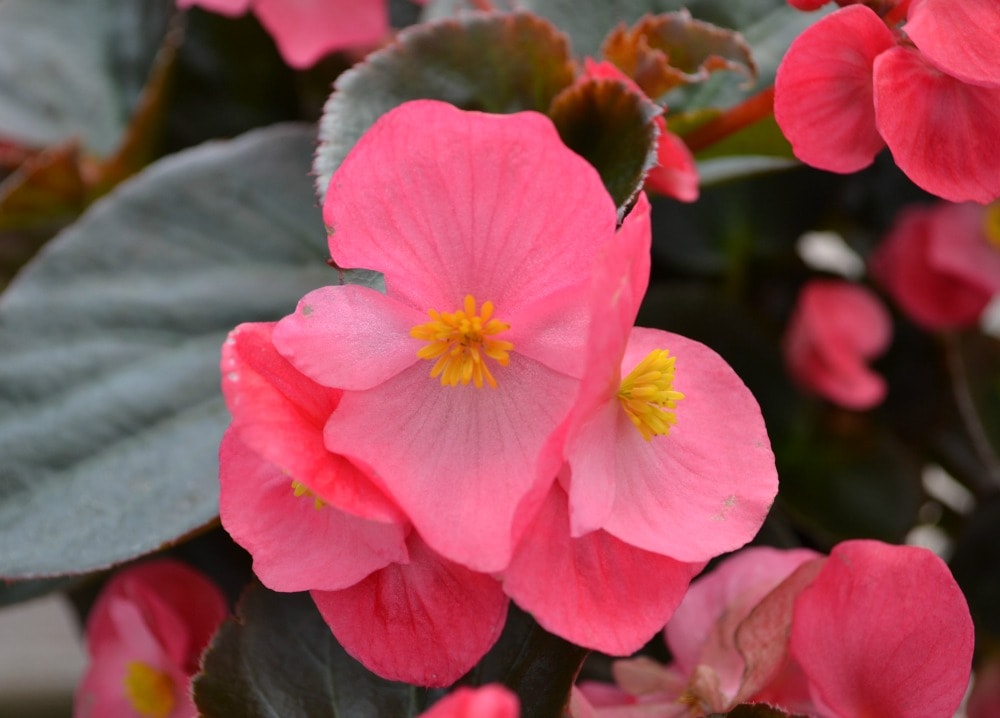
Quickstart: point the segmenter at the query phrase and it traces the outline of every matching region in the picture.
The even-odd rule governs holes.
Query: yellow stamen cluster
[[[133,710],[145,718],[166,718],[174,708],[175,701],[173,680],[170,676],[140,661],[132,661],[127,664],[124,680],[125,694]]]
[[[1000,250],[1000,202],[995,202],[986,208],[984,223],[984,229],[987,240],[996,248]]]
[[[440,377],[441,384],[450,386],[474,384],[478,388],[483,388],[484,382],[495,388],[497,384],[487,365],[486,358],[492,359],[504,367],[509,363],[509,352],[514,348],[511,342],[495,339],[493,336],[509,329],[511,325],[492,318],[494,307],[491,301],[485,301],[478,313],[473,295],[466,295],[463,309],[452,313],[441,313],[432,309],[428,311],[431,321],[414,327],[410,333],[412,337],[429,343],[417,352],[418,358],[436,361],[430,372],[431,377]]]
[[[312,497],[314,500],[314,506],[316,510],[323,508],[325,502],[314,494],[310,489],[300,482],[296,480],[293,480],[291,485],[295,496],[297,498],[304,496]]]
[[[618,398],[626,414],[647,442],[655,435],[666,435],[676,422],[674,411],[677,402],[685,397],[682,393],[672,390],[676,357],[670,356],[667,350],[657,349],[650,352],[622,381],[618,393]]]

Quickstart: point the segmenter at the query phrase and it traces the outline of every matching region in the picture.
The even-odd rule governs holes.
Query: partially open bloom
[[[885,380],[867,366],[867,361],[878,356],[888,348],[892,329],[890,314],[875,295],[864,287],[840,280],[811,280],[801,291],[785,332],[783,346],[786,363],[792,376],[802,387],[846,408],[861,410],[873,407],[883,400],[887,391]]]
[[[489,684],[476,689],[464,687],[459,688],[442,699],[429,710],[422,714],[420,718],[518,718],[520,714],[520,707],[516,696],[509,690],[499,684]]]
[[[870,258],[872,272],[908,317],[926,329],[935,330],[955,329],[974,325],[992,299],[1000,290],[1000,202],[986,207],[970,203],[956,205],[940,203],[933,206],[907,208],[901,213],[893,228]]]
[[[342,392],[316,384],[279,355],[272,343],[273,322],[237,326],[222,349],[223,391],[234,420],[220,447],[220,513],[224,528],[252,555],[254,571],[265,585],[277,591],[309,591],[325,620],[345,649],[378,675],[422,685],[448,685],[470,669],[499,637],[508,602],[496,580],[447,561],[430,550],[391,501],[377,489],[364,469],[325,449],[323,427],[338,406]]]
[[[228,612],[225,600],[218,588],[200,573],[177,561],[160,559],[125,568],[111,578],[96,601],[87,620],[86,639],[90,662],[77,690],[74,707],[74,718],[194,718],[198,715],[190,691],[191,678],[198,670],[201,653]]]
[[[854,172],[868,165],[887,144],[898,166],[921,188],[949,200],[986,203],[1000,197],[1000,42],[1000,8],[994,0],[916,0],[898,3],[873,1],[866,3],[839,2],[845,6],[815,23],[793,42],[778,71],[775,84],[775,117],[802,162],[834,172]],[[801,1],[791,3],[802,9],[814,9],[825,3]]]
[[[386,294],[360,286],[328,286],[308,294],[274,330],[274,345],[299,371],[321,385],[344,390],[338,406],[325,425],[325,448],[369,469],[377,485],[397,505],[435,552],[480,572],[505,568],[519,532],[543,499],[560,465],[559,447],[548,442],[573,405],[584,362],[590,278],[600,248],[615,239],[616,209],[595,169],[563,144],[550,120],[539,114],[493,115],[462,111],[441,102],[416,100],[387,113],[361,139],[332,178],[324,206],[332,257],[339,266],[371,268],[384,274]]]
[[[968,686],[973,645],[973,628],[966,601],[943,561],[926,549],[859,540],[840,543],[827,558],[806,550],[747,549],[725,560],[710,574],[696,581],[666,629],[666,639],[676,662],[667,668],[647,659],[620,661],[613,668],[621,693],[584,685],[593,701],[619,706],[597,716],[695,716],[728,711],[740,703],[763,702],[796,714],[835,718],[874,716],[889,718],[947,718],[953,715]]]
[[[387,0],[176,0],[180,8],[198,6],[210,11],[234,17],[252,10],[262,24],[272,36],[282,56],[290,66],[301,69],[309,67],[329,53],[350,48],[372,46],[383,40],[389,33],[389,18]]]

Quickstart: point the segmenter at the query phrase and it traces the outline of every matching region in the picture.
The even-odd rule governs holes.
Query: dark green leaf
[[[633,91],[619,80],[589,79],[577,82],[558,95],[552,103],[550,114],[565,144],[582,156],[597,168],[606,187],[620,211],[641,188],[646,173],[656,162],[657,131],[654,120],[660,113],[660,109],[641,94]]]
[[[565,38],[545,21],[526,14],[470,16],[413,28],[400,34],[398,41],[341,75],[324,111],[320,132],[321,142],[315,161],[318,191],[322,197],[333,173],[356,141],[382,114],[406,101],[423,98],[442,100],[464,109],[503,113],[531,110],[546,112],[556,94],[574,80]]]
[[[372,674],[347,654],[337,642],[307,593],[282,594],[269,591],[260,586],[253,586],[246,592],[237,609],[237,617],[224,623],[203,658],[202,672],[195,680],[195,699],[201,715],[205,718],[405,718],[419,713],[417,689],[404,684],[387,681]]]
[[[0,576],[22,578],[92,571],[147,553],[211,521],[217,512],[217,445],[229,418],[219,392],[218,356],[226,331],[242,321],[276,319],[291,310],[299,297],[316,286],[337,281],[337,275],[325,265],[325,233],[307,175],[313,134],[303,127],[283,126],[255,132],[232,142],[205,145],[159,162],[92,207],[77,223],[56,237],[10,286],[0,302],[0,518]]]
[[[105,157],[117,148],[139,98],[174,5],[168,0],[3,0],[0,4],[0,137],[28,145],[45,146],[78,137],[87,151]]]

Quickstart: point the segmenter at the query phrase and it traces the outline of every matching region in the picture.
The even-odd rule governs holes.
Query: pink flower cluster
[[[309,591],[334,634],[350,653],[382,676],[423,685],[448,685],[472,667],[498,638],[511,598],[548,630],[585,647],[620,655],[635,651],[667,622],[692,578],[710,558],[745,544],[760,527],[778,488],[774,460],[759,408],[747,388],[720,357],[703,345],[664,331],[632,327],[648,280],[650,256],[649,204],[643,195],[619,229],[614,204],[593,167],[563,145],[550,119],[536,113],[496,115],[462,111],[438,101],[414,101],[385,114],[361,139],[332,178],[324,205],[331,254],[338,267],[373,269],[384,276],[385,292],[359,285],[324,286],[303,297],[294,313],[276,323],[243,324],[231,333],[222,355],[223,391],[234,419],[220,449],[221,515],[224,528],[253,555],[255,572],[268,587],[281,591]]]
[[[945,718],[954,715],[968,686],[973,648],[973,627],[966,601],[944,562],[926,549],[859,539],[838,544],[827,558],[809,550],[747,549],[723,561],[713,572],[695,582],[664,632],[675,662],[666,668],[645,657],[617,662],[614,671],[618,686],[587,684],[582,687],[598,718],[681,717],[728,711],[742,703],[766,703],[791,713],[830,718],[877,716],[884,718]]]
[[[74,707],[74,718],[133,718],[137,716],[154,716],[158,718],[195,718],[198,714],[191,695],[191,679],[197,673],[201,654],[228,612],[224,597],[212,582],[185,564],[169,559],[158,559],[126,568],[115,574],[103,589],[87,618],[86,639],[90,662],[77,690]]]
[[[208,11],[236,17],[252,10],[260,22],[273,38],[282,56],[290,66],[300,69],[308,68],[330,52],[352,48],[374,46],[389,35],[389,17],[387,0],[176,0],[179,8],[200,7]]]
[[[883,147],[888,146],[898,167],[914,182],[929,192],[955,202],[973,201],[986,204],[1000,196],[1000,6],[995,0],[837,0],[841,8],[812,25],[793,42],[778,71],[775,86],[775,117],[800,160],[822,169],[846,173],[865,168]],[[821,0],[788,0],[801,10],[814,10],[828,3]]]

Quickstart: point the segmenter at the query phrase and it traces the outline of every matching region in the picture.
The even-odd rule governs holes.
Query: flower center
[[[618,393],[618,398],[626,414],[647,442],[655,435],[666,435],[676,422],[675,412],[676,402],[684,398],[682,393],[672,390],[676,357],[670,356],[668,350],[654,349],[622,380]]]
[[[431,308],[428,313],[432,321],[413,327],[409,333],[412,337],[429,343],[417,352],[419,359],[436,360],[430,372],[431,377],[440,376],[441,385],[455,386],[460,383],[466,385],[471,382],[478,388],[482,388],[484,381],[495,389],[498,384],[488,368],[487,357],[504,367],[509,363],[509,352],[514,348],[511,342],[496,339],[492,336],[509,329],[511,325],[492,318],[494,307],[491,301],[484,302],[479,313],[476,309],[476,302],[472,295],[466,295],[462,309],[452,313],[440,313]]]
[[[291,484],[295,498],[298,498],[304,496],[312,497],[314,500],[314,506],[317,511],[325,506],[325,502],[314,494],[310,489],[300,482],[294,479]]]
[[[986,208],[984,220],[984,231],[987,239],[994,248],[1000,249],[1000,202],[995,202]]]
[[[170,676],[140,661],[131,661],[127,664],[124,682],[125,692],[132,709],[145,718],[166,718],[175,706],[174,683]]]

